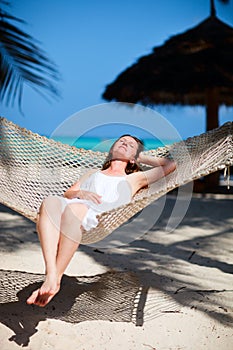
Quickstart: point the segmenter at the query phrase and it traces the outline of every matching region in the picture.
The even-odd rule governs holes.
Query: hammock
[[[70,276],[64,275],[62,279],[62,287],[58,295],[44,308],[39,308],[34,306],[28,307],[26,300],[31,293],[41,285],[44,275],[19,271],[4,270],[0,270],[0,322],[19,334],[18,336],[31,335],[30,329],[36,331],[36,326],[40,321],[48,319],[56,319],[74,324],[85,321],[96,320],[110,320],[116,322],[132,322],[136,325],[143,325],[143,308],[145,301],[148,287],[143,285],[139,280],[137,275],[131,272],[109,271],[100,275],[90,276]]]
[[[107,153],[80,149],[47,138],[20,127],[4,118],[0,118],[0,147],[1,151],[0,170],[1,183],[0,188],[0,202],[35,222],[36,222],[37,211],[43,199],[49,195],[61,195],[82,175],[92,168],[100,169]],[[168,176],[165,181],[160,181],[137,193],[129,204],[105,212],[98,216],[98,226],[88,231],[83,230],[82,244],[90,244],[101,240],[155,200],[177,187],[221,169],[233,166],[233,122],[228,122],[219,128],[174,144],[145,152],[151,155],[167,157],[171,156],[176,160],[177,170]]]

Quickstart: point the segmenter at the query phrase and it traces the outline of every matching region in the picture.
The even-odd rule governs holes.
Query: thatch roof
[[[110,100],[135,103],[139,102],[145,105],[162,104],[201,105],[206,105],[207,92],[211,90],[217,90],[218,98],[218,104],[233,105],[233,28],[220,20],[213,14],[196,26],[181,34],[173,36],[169,39],[161,46],[154,48],[152,53],[141,58],[134,64],[119,75],[114,82],[108,85],[103,95],[103,99]]]

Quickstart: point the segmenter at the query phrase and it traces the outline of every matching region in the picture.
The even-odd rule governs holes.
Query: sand
[[[174,232],[166,232],[165,227],[175,200],[175,196],[169,195],[166,199],[166,206],[158,220],[144,236],[120,248],[105,249],[82,246],[76,253],[66,272],[67,276],[93,276],[111,271],[133,272],[147,291],[143,310],[143,325],[137,326],[132,322],[112,322],[108,320],[92,320],[76,323],[71,323],[49,317],[38,320],[34,332],[31,336],[24,327],[16,334],[12,328],[9,314],[9,323],[0,321],[0,350],[18,350],[23,344],[25,349],[42,349],[113,350],[117,349],[134,350],[167,350],[171,349],[206,350],[233,350],[233,253],[232,237],[233,229],[233,198],[228,196],[193,197],[186,215]],[[43,273],[44,267],[40,248],[34,224],[1,205],[0,212],[1,227],[0,232],[1,270],[22,271],[36,273]],[[151,207],[159,205],[155,203]]]

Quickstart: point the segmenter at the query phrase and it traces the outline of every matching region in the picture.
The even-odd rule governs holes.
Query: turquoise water
[[[75,140],[75,139],[67,137],[63,137],[62,136],[58,137],[54,137],[53,139],[62,143],[77,147],[78,148],[83,148],[89,150],[97,151],[106,152],[108,151],[115,140],[116,139],[104,139],[96,137],[89,138],[85,137],[81,137]],[[168,140],[148,139],[144,139],[143,142],[144,142],[145,150],[155,149],[159,147],[163,147],[163,146],[172,144],[173,143],[177,141],[175,140]]]

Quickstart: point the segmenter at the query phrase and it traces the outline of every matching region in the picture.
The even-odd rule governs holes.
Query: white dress
[[[103,212],[113,209],[130,202],[132,197],[131,187],[126,178],[126,176],[110,176],[106,175],[100,171],[97,171],[89,176],[81,185],[80,188],[81,190],[90,191],[96,193],[101,196],[101,204],[96,204],[89,200],[85,200],[77,198],[70,199],[64,198],[63,205],[63,212],[67,204],[80,203],[84,204],[89,208],[82,222],[82,225],[86,231],[97,226],[98,222],[97,216]]]

